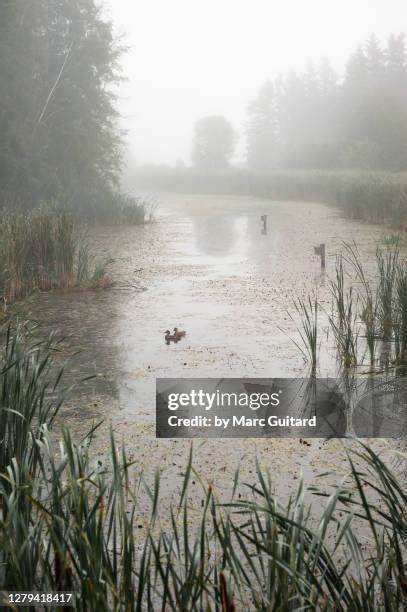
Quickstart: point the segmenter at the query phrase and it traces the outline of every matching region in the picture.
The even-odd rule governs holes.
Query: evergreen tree
[[[398,171],[407,169],[407,56],[404,35],[392,35],[385,49],[376,37],[372,36],[350,56],[342,83],[326,59],[316,68],[311,62],[303,74],[291,72],[262,88],[256,99],[248,108],[247,151],[247,163],[253,167],[285,166],[291,168],[360,168]]]
[[[263,169],[272,167],[277,163],[276,155],[278,134],[277,129],[277,104],[275,94],[274,87],[271,81],[267,81],[261,88],[256,99],[249,105],[248,110],[247,143],[247,160],[250,167],[257,169]]]
[[[381,82],[384,74],[386,60],[384,51],[381,46],[379,39],[375,36],[371,35],[366,44],[365,56],[366,60],[366,68],[368,77],[371,83],[377,84]]]
[[[117,128],[113,85],[120,79],[118,61],[123,50],[113,38],[112,25],[103,19],[101,10],[93,0],[2,0],[0,7],[0,83],[1,87],[0,122],[0,203],[6,201],[27,205],[55,199],[78,207],[95,203],[102,193],[113,189],[119,168],[120,158],[120,134]]]

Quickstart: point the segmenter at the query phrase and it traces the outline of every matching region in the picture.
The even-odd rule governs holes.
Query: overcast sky
[[[259,87],[265,80],[291,68],[302,70],[309,60],[317,61],[324,56],[341,72],[348,55],[373,32],[384,41],[390,33],[407,32],[407,0],[103,0],[109,15],[114,21],[117,32],[124,34],[126,43],[130,48],[123,62],[124,72],[129,81],[120,88],[120,107],[132,154],[138,162],[175,162],[178,157],[188,162],[194,121],[207,114],[222,114],[228,117],[239,132],[243,132],[247,104],[256,94]],[[240,152],[245,146],[241,137]]]

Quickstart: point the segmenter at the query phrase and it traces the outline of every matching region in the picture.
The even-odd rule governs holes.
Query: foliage
[[[46,291],[53,289],[66,289],[85,284],[101,286],[101,276],[106,283],[106,262],[100,262],[93,251],[81,225],[71,214],[58,207],[41,206],[26,212],[2,210],[0,220],[0,300],[4,310],[13,302],[24,297],[35,289]]]
[[[191,524],[190,511],[193,500],[189,486],[193,470],[191,450],[177,506],[165,508],[171,527],[161,528],[160,479],[158,472],[152,486],[142,474],[133,481],[131,464],[124,449],[119,450],[112,435],[106,465],[91,458],[92,431],[77,444],[65,428],[57,453],[47,431],[62,402],[57,390],[61,383],[60,371],[53,380],[51,353],[56,348],[54,337],[38,342],[24,324],[8,329],[5,348],[0,361],[0,418],[4,434],[0,467],[0,590],[74,591],[76,611],[111,610],[232,610],[236,609],[279,610],[398,611],[405,602],[405,569],[402,549],[406,534],[406,497],[400,476],[367,446],[361,444],[348,455],[349,471],[344,481],[327,492],[312,487],[311,492],[325,499],[314,516],[301,481],[295,494],[283,505],[275,496],[269,471],[257,465],[254,483],[243,483],[236,472],[231,499],[225,503],[214,495],[211,485],[202,482],[202,508]],[[366,536],[367,547],[361,542],[360,528]],[[143,511],[143,530],[139,523]]]
[[[278,126],[276,122],[275,95],[275,87],[271,81],[267,81],[261,88],[256,99],[249,104],[247,112],[249,117],[247,129],[247,161],[249,167],[267,170],[275,166],[278,159]]]
[[[344,268],[342,254],[337,259],[335,269],[335,278],[329,282],[329,287],[333,302],[333,312],[329,319],[330,326],[334,335],[340,358],[345,368],[348,368],[357,364],[357,338],[358,334],[357,325],[357,300],[354,296],[355,291],[352,283],[348,288],[346,285]]]
[[[385,49],[374,35],[350,57],[344,78],[340,79],[326,59],[316,66],[310,63],[304,74],[291,72],[263,85],[256,99],[249,105],[247,132],[248,139],[247,162],[252,169],[295,168],[360,169],[398,171],[407,170],[407,54],[404,34],[390,36]]]
[[[197,168],[202,168],[207,170],[227,167],[234,150],[236,135],[230,123],[223,116],[209,116],[201,119],[196,122],[192,151],[192,158],[194,163]]]
[[[343,252],[337,258],[335,268],[335,276],[329,280],[329,288],[332,299],[331,313],[327,313],[329,326],[327,331],[332,330],[339,362],[346,370],[365,365],[366,349],[368,354],[371,374],[393,371],[395,375],[405,376],[407,361],[407,263],[399,257],[399,237],[393,237],[382,247],[376,249],[376,267],[367,274],[364,269],[360,252],[356,244],[343,244]],[[314,296],[309,296],[307,300],[294,301],[293,306],[301,322],[298,332],[301,342],[293,341],[311,367],[311,371],[315,375],[317,360],[318,336],[317,313],[322,307]]]
[[[116,182],[120,159],[120,133],[117,127],[114,91],[113,87],[120,78],[118,61],[124,49],[113,38],[112,24],[104,19],[99,4],[93,0],[3,0],[0,4],[0,80],[2,93],[0,115],[0,206],[33,206],[43,202],[57,201],[71,208],[97,208],[102,193],[111,193]]]
[[[0,223],[0,292],[4,301],[10,303],[22,297],[35,288],[46,290],[57,287],[62,288],[67,288],[75,284],[75,257],[77,228],[72,217],[64,211],[55,208],[41,207],[27,213],[7,211],[3,210]]]
[[[113,207],[106,212],[108,217],[110,212],[110,221],[114,223],[122,223],[139,224],[152,220],[154,212],[157,206],[153,199],[139,196],[137,197],[117,193],[114,199]]]
[[[301,342],[300,344],[294,341],[305,359],[311,366],[311,373],[315,375],[318,363],[318,351],[319,347],[318,338],[318,312],[319,306],[317,296],[313,295],[308,297],[305,301],[300,298],[294,302],[294,306],[296,313],[301,318],[301,325],[297,330],[299,334]],[[289,314],[290,318],[294,320],[293,316]]]

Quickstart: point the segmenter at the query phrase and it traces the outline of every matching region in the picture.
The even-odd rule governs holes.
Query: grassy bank
[[[407,173],[392,173],[360,171],[295,171],[255,172],[243,169],[231,168],[226,171],[205,173],[190,169],[176,169],[165,167],[139,169],[133,180],[141,186],[164,190],[209,193],[228,193],[257,196],[274,199],[306,201],[318,201],[338,206],[347,217],[365,220],[374,223],[384,223],[396,226],[407,226]]]
[[[86,235],[88,223],[79,216],[55,206],[42,206],[29,210],[16,210],[0,209],[0,312],[7,310],[8,305],[26,296],[35,289],[46,291],[53,289],[67,289],[81,285],[103,286],[107,283],[106,266],[107,262],[93,252]],[[148,202],[120,196],[111,208],[98,221],[103,223],[128,224],[144,223],[148,209]]]
[[[43,207],[29,212],[19,212],[3,211],[1,216],[0,229],[0,293],[5,304],[11,303],[25,295],[33,289],[47,290],[57,287],[65,288],[73,286],[76,281],[75,267],[78,248],[78,229],[72,217],[66,213],[53,209]]]
[[[405,572],[402,547],[406,534],[406,498],[400,478],[373,452],[361,444],[349,455],[348,475],[325,499],[322,493],[318,516],[314,516],[305,500],[301,483],[294,497],[282,503],[274,497],[270,473],[258,467],[252,483],[241,483],[237,473],[231,499],[217,499],[208,483],[202,482],[202,507],[198,517],[190,518],[190,485],[193,473],[192,454],[186,468],[177,505],[166,510],[172,526],[164,532],[160,525],[160,480],[158,471],[154,484],[148,484],[142,475],[134,482],[131,465],[124,450],[117,447],[112,436],[108,463],[104,466],[92,458],[91,434],[75,445],[68,430],[64,431],[58,448],[53,446],[48,431],[64,397],[59,373],[52,375],[52,353],[57,339],[53,336],[41,342],[32,337],[27,324],[9,330],[0,358],[0,423],[3,434],[0,463],[0,590],[75,591],[77,611],[120,610],[284,610],[395,611],[401,609],[405,595]],[[149,510],[145,509],[145,499],[150,499]],[[365,539],[359,536],[363,525]],[[140,511],[144,529],[140,529]]]
[[[34,289],[45,291],[52,289],[68,289],[83,282],[92,276],[90,251],[84,236],[84,230],[71,214],[56,208],[44,207],[22,212],[2,210],[0,222],[0,294],[4,310],[10,304],[24,297]]]

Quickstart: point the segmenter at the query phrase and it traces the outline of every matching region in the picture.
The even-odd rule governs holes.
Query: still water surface
[[[84,433],[92,421],[104,419],[106,424],[100,430],[100,453],[106,446],[106,436],[110,424],[144,466],[160,465],[173,482],[174,466],[182,467],[189,445],[188,441],[155,441],[155,377],[294,377],[306,373],[301,355],[290,338],[298,338],[294,317],[293,300],[316,289],[320,303],[329,311],[330,301],[328,282],[343,241],[356,240],[368,267],[373,260],[377,242],[386,236],[382,228],[341,218],[335,210],[320,204],[275,202],[246,197],[160,194],[156,221],[142,226],[95,228],[91,235],[96,250],[115,259],[109,270],[116,284],[109,290],[42,294],[34,298],[32,308],[43,328],[58,328],[67,337],[66,350],[77,353],[66,367],[66,380],[73,380],[93,374],[97,378],[77,387],[73,400],[63,409],[61,423],[70,425],[78,434]],[[196,465],[203,475],[214,477],[226,487],[242,454],[258,454],[284,478],[277,478],[277,486],[287,489],[287,473],[295,474],[300,467],[306,473],[328,464],[337,466],[345,459],[337,443],[312,441],[311,447],[304,447],[296,440],[226,441],[210,440],[196,450]],[[332,351],[321,347],[320,368],[322,374],[336,376],[336,366]],[[166,345],[163,332],[175,326],[186,331],[186,338],[176,344]],[[326,243],[327,255],[326,272],[321,272],[319,257],[314,255],[314,246]],[[262,232],[261,217],[267,214],[267,233]],[[321,330],[325,320],[321,315]]]

